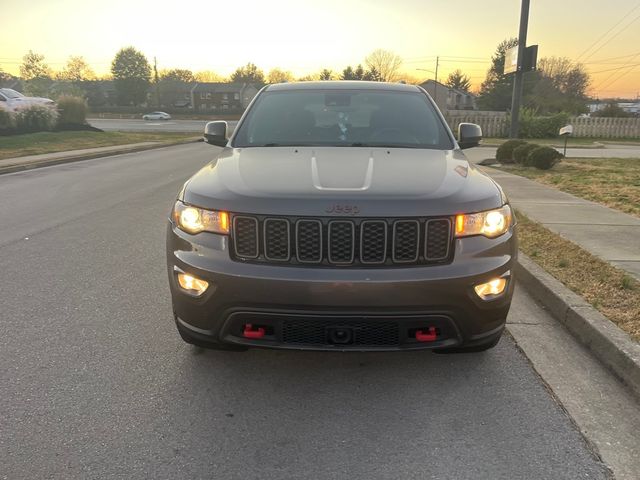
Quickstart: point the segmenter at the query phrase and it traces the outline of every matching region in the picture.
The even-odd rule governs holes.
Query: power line
[[[631,72],[635,68],[640,64],[632,64],[625,67],[621,67],[617,69],[612,73],[593,90],[598,91],[601,86],[605,88],[611,86],[624,76]],[[616,75],[616,71],[627,68],[629,69],[625,72],[621,72],[619,76],[612,81],[611,83],[607,83],[610,79]],[[638,57],[640,57],[640,51],[630,60],[630,62],[634,61]]]
[[[585,64],[583,65],[602,64],[607,64],[608,61],[612,60],[616,60],[623,59],[636,56],[640,52],[637,52],[626,55],[625,55],[614,57],[604,58],[592,61],[591,61],[587,63],[579,62]]]
[[[633,13],[637,9],[640,7],[640,3],[639,3],[634,7],[627,13],[614,25],[608,30],[592,44],[577,57],[576,60],[577,61],[602,40],[617,27],[627,19],[629,15]],[[591,56],[596,52],[592,52],[590,56]]]
[[[640,63],[635,64],[631,64],[631,65],[627,63],[620,67],[607,69],[603,70],[589,72],[592,74],[596,74],[603,73],[625,69],[629,67],[639,66],[640,64]],[[640,52],[639,54],[636,56],[640,55]]]
[[[626,72],[622,72],[615,78],[609,83],[604,86],[606,88],[611,86],[618,82],[619,80],[630,73],[639,66],[640,66],[640,64],[635,64],[630,67]]]
[[[629,27],[639,19],[640,19],[640,14],[633,19],[626,25],[615,34],[609,38],[606,42],[602,44],[595,50],[584,59],[587,59],[589,58],[599,51],[622,33]]]

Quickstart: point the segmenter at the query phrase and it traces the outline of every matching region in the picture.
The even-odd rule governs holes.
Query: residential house
[[[419,85],[427,91],[437,104],[441,111],[445,112],[448,110],[476,110],[476,96],[471,93],[460,90],[432,80],[428,80]]]
[[[258,88],[252,84],[236,83],[208,83],[202,82],[195,84],[191,90],[191,105],[195,111],[226,111],[241,112],[247,107],[253,98],[258,92]]]
[[[191,108],[192,106],[191,92],[196,85],[196,82],[186,82],[179,80],[161,80],[158,85],[158,89],[161,107],[176,108]],[[155,87],[153,84],[150,89],[153,91]]]

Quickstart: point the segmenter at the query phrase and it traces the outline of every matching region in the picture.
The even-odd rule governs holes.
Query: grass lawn
[[[640,139],[619,139],[579,138],[570,137],[567,144],[568,148],[574,147],[577,148],[601,148],[600,144],[640,145]],[[524,139],[528,142],[543,145],[548,145],[560,148],[564,148],[564,140],[560,138],[550,138],[548,139]],[[508,138],[484,138],[482,141],[482,145],[489,146],[498,146],[509,140]]]
[[[508,164],[499,167],[493,166],[507,172],[523,176],[583,198],[594,201],[636,216],[640,216],[640,159],[626,159],[604,158],[602,159],[584,159],[580,160],[570,159],[562,161],[550,170],[539,170],[534,168]]]
[[[155,141],[168,143],[198,136],[193,133],[129,132],[103,132],[81,131],[64,131],[62,132],[41,132],[29,134],[6,136],[0,136],[0,159],[80,149]]]
[[[553,276],[582,297],[636,340],[640,342],[640,283],[625,272],[592,255],[575,244],[537,223],[530,220],[520,212],[515,212],[519,223],[518,230],[520,249]]]

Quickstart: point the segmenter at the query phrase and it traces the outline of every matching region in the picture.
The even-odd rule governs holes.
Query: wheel
[[[214,350],[235,351],[239,352],[248,350],[248,348],[246,347],[220,343],[213,340],[203,340],[196,338],[192,336],[185,330],[178,326],[178,331],[183,341],[191,345],[202,348]]]
[[[438,349],[434,349],[433,352],[439,354],[449,354],[468,353],[472,353],[483,352],[489,350],[493,348],[499,343],[501,336],[501,331],[500,335],[495,336],[491,340],[484,343],[479,344],[465,347],[466,346]]]

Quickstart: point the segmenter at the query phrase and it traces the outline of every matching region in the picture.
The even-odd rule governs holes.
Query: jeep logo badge
[[[354,215],[357,215],[360,211],[359,207],[355,205],[347,205],[335,204],[328,207],[325,211],[330,214]]]

